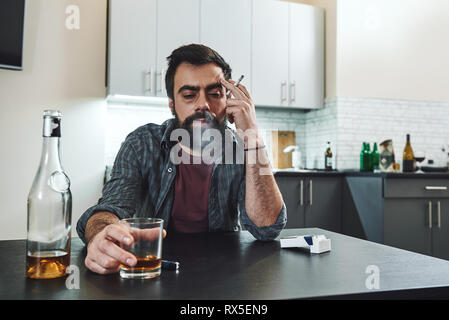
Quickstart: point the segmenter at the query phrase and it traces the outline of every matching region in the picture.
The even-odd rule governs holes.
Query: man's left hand
[[[233,97],[227,99],[226,112],[228,118],[231,123],[235,123],[236,128],[245,132],[249,130],[257,132],[258,130],[256,119],[255,107],[251,97],[248,91],[244,85],[240,84],[237,86],[234,85],[235,81],[231,80],[227,81],[223,78],[221,81],[225,88],[230,90]]]

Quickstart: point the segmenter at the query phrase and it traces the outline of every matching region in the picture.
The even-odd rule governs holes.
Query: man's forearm
[[[106,211],[102,211],[96,213],[89,218],[86,224],[85,233],[86,244],[89,244],[92,239],[108,225],[118,222],[120,219],[114,214]]]
[[[246,191],[245,206],[248,217],[259,227],[272,225],[276,222],[283,205],[283,199],[273,175],[266,150],[262,149],[246,151]],[[256,144],[260,147],[263,146],[263,142]]]

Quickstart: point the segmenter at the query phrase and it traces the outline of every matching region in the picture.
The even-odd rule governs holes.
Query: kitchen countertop
[[[395,178],[414,178],[412,179],[421,178],[449,178],[449,173],[441,172],[414,173],[392,172],[366,172],[355,170],[334,170],[330,171],[320,170],[306,170],[284,169],[274,169],[273,172],[275,176],[313,176],[317,177],[322,176],[322,177],[331,176],[355,176],[372,177]]]

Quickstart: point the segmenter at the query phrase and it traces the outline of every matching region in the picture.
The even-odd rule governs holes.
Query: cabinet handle
[[[447,186],[427,186],[426,185],[425,190],[447,190]]]
[[[441,226],[441,205],[439,200],[437,203],[437,207],[438,223],[438,227],[440,230]]]
[[[145,74],[148,75],[150,80],[149,83],[149,88],[144,91],[148,91],[151,95],[152,92],[153,84],[153,71],[154,73],[152,66],[149,71]]]
[[[282,81],[281,84],[281,103],[287,100],[286,93],[287,82],[286,81]]]
[[[429,221],[429,229],[432,229],[432,202],[429,201],[428,209]]]
[[[312,206],[313,202],[311,201],[313,201],[313,197],[312,193],[313,189],[312,182],[314,181],[310,180],[309,189],[310,202],[310,206]]]
[[[158,89],[157,90],[158,94],[160,92],[162,94],[165,88],[165,83],[164,79],[165,71],[163,67],[161,70],[161,72],[155,74],[158,76],[160,75],[160,84]]]
[[[295,80],[294,82],[290,84],[290,102],[293,103],[295,102],[296,98],[296,85]]]
[[[300,182],[300,204],[302,207],[304,203],[303,194],[303,188],[304,184],[302,179]]]

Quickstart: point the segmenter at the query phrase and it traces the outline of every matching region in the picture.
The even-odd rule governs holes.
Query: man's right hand
[[[126,226],[114,223],[106,226],[99,232],[97,233],[89,243],[87,249],[87,255],[85,261],[86,267],[92,271],[101,274],[117,273],[120,269],[120,264],[128,265],[132,267],[138,262],[135,256],[121,248],[120,249],[120,244],[128,246],[132,244],[134,241],[133,237]]]

